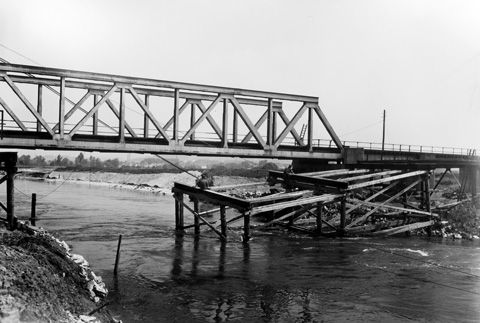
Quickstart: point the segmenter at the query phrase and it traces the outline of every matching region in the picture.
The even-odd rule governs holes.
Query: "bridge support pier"
[[[17,160],[17,152],[4,152],[0,154],[0,170],[5,172],[5,174],[0,180],[0,184],[6,182],[6,201],[5,205],[1,203],[0,204],[2,208],[6,213],[6,218],[1,218],[5,223],[7,229],[12,231],[17,228],[17,219],[14,212],[14,176],[17,170],[16,164]]]

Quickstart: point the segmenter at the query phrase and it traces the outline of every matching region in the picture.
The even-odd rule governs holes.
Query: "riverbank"
[[[102,305],[108,292],[101,278],[90,270],[88,262],[80,255],[71,254],[68,245],[42,230],[37,228],[22,224],[22,230],[12,232],[0,227],[0,321],[5,323],[24,322],[99,323],[110,323],[117,322]]]

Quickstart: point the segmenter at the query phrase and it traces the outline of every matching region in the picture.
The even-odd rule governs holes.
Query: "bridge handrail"
[[[430,146],[416,145],[400,144],[384,143],[384,151],[390,151],[420,153],[450,154],[453,155],[469,155],[476,156],[476,150],[467,148],[444,147],[438,146]],[[343,147],[360,148],[375,150],[382,150],[382,143],[367,142],[357,141],[342,141]],[[315,139],[316,147],[333,147],[331,140],[325,139]]]
[[[59,69],[16,64],[6,64],[0,63],[0,72],[10,72],[54,76],[75,79],[86,79],[99,82],[120,83],[132,84],[136,86],[154,87],[161,88],[174,89],[203,92],[224,94],[229,95],[237,95],[249,97],[261,97],[261,98],[318,103],[318,97],[298,95],[282,93],[233,88],[217,86],[203,85],[199,84],[178,82],[123,76],[118,75]]]

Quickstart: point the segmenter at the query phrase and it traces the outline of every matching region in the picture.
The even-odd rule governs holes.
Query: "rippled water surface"
[[[211,232],[204,232],[199,240],[188,234],[181,236],[174,233],[174,206],[173,197],[76,183],[44,182],[16,180],[17,215],[27,218],[30,211],[30,193],[38,193],[39,225],[61,238],[73,247],[73,252],[83,255],[91,264],[92,269],[103,277],[110,291],[110,310],[124,322],[387,322],[480,322],[480,242],[458,241],[421,237],[374,239],[328,239],[275,231],[265,233],[252,231],[253,239],[247,245],[240,242],[241,232],[236,229],[229,230],[229,243],[222,243]],[[123,236],[118,276],[112,276],[119,234]],[[187,216],[186,222],[193,220]]]

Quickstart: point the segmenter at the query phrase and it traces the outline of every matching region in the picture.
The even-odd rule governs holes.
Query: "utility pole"
[[[382,141],[382,145],[381,160],[383,160],[384,149],[385,141],[385,130],[386,116],[386,112],[384,109],[383,114],[383,130]]]

